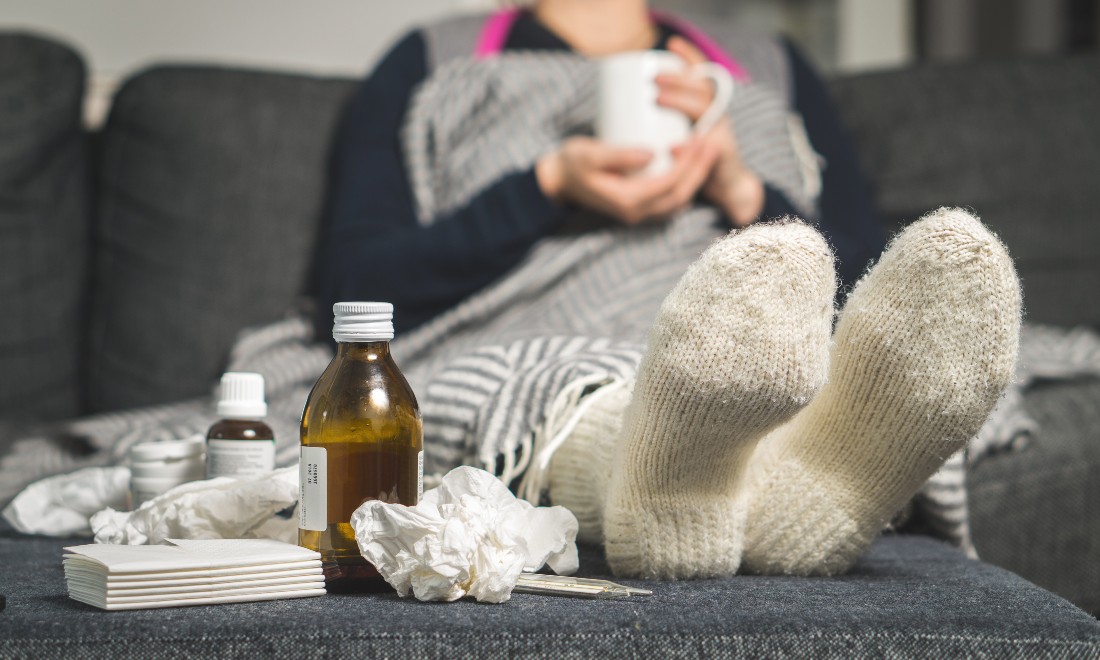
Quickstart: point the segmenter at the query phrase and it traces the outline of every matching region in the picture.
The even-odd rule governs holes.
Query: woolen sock
[[[602,521],[605,551],[615,574],[673,579],[735,574],[742,550],[746,507],[736,488],[757,440],[805,405],[825,381],[836,282],[831,251],[819,233],[803,223],[791,222],[758,225],[736,232],[710,247],[689,269],[663,303],[654,324],[614,451]]]
[[[620,437],[623,415],[632,395],[632,384],[603,387],[587,396],[592,399],[564,444],[554,453],[549,473],[549,496],[552,504],[564,506],[574,513],[579,523],[578,540],[596,544],[603,544],[603,513],[615,450]]]
[[[762,441],[749,466],[750,501],[743,570],[768,574],[835,574],[849,569],[887,522],[942,463],[976,433],[1012,378],[1019,337],[1021,294],[1013,264],[1003,244],[972,216],[958,209],[939,209],[908,227],[893,241],[874,268],[857,284],[842,310],[835,334],[827,385],[803,411]]]

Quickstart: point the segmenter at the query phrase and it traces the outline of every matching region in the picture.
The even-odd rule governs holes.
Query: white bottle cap
[[[227,372],[222,376],[220,400],[217,405],[217,414],[223,418],[234,419],[256,419],[265,417],[267,413],[267,407],[264,396],[264,380],[262,375],[257,373],[237,372]]]
[[[338,302],[333,307],[334,318],[333,337],[336,342],[357,342],[390,341],[394,336],[392,321],[393,307],[391,303],[377,302]]]

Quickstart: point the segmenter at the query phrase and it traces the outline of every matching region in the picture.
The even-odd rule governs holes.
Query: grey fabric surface
[[[330,138],[343,101],[353,82],[254,72],[162,66],[131,78],[118,94],[102,137],[103,149],[97,173],[100,192],[98,226],[94,244],[95,284],[91,307],[89,393],[92,412],[168,402],[208,392],[220,373],[233,339],[241,328],[279,319],[303,292],[321,215]]]
[[[467,601],[425,604],[391,595],[328,596],[292,601],[108,613],[69,600],[65,593],[60,557],[61,540],[0,538],[0,562],[5,567],[0,589],[7,597],[7,609],[0,613],[0,657],[175,657],[182,655],[229,657],[281,656],[492,657],[642,657],[718,655],[829,657],[879,656],[1075,658],[1100,655],[1100,623],[1064,600],[998,568],[965,559],[960,552],[923,537],[881,538],[849,575],[833,578],[734,577],[730,579],[640,584],[654,589],[653,597],[628,601],[591,601],[520,594],[501,606]],[[581,575],[607,576],[607,568],[598,551],[583,548]]]
[[[1079,381],[1041,384],[1026,394],[1025,405],[1039,424],[1041,432],[1023,451],[989,457],[976,465],[969,478],[973,534],[978,553],[984,560],[1006,568],[1068,598],[1082,608],[1100,616],[1100,524],[1096,513],[1100,494],[1100,380],[1088,379]]]
[[[81,125],[84,66],[78,56],[66,46],[27,34],[0,33],[0,305],[4,316],[0,324],[0,417],[59,419],[80,413],[80,354],[84,331],[84,301],[87,271],[88,200],[88,168]]]
[[[1100,188],[1096,184],[1100,159],[1100,53],[1069,58],[1021,60],[919,68],[842,78],[832,85],[836,98],[876,188],[878,206],[888,222],[910,221],[929,209],[943,205],[971,207],[1004,239],[1016,261],[1023,283],[1027,319],[1034,322],[1100,325],[1100,221]]]

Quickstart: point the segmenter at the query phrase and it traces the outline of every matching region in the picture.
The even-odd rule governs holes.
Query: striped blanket
[[[430,472],[441,472],[458,463],[458,455],[471,463],[517,476],[529,461],[535,433],[544,432],[557,402],[575,403],[587,389],[631,376],[638,356],[634,348],[605,340],[589,342],[547,338],[506,347],[489,348],[459,357],[419,395],[425,414]],[[969,549],[965,481],[965,469],[989,454],[1023,449],[1029,441],[1042,442],[1042,431],[1022,405],[1024,392],[1038,380],[1100,376],[1100,336],[1088,329],[1024,325],[1016,380],[975,438],[925,485],[912,502],[943,537]],[[0,458],[0,503],[9,499],[32,480],[88,466],[121,464],[133,443],[177,438],[204,431],[215,420],[213,395],[175,404],[94,416],[64,425],[61,435],[85,437],[97,451],[91,454],[69,451],[57,442],[58,431],[21,438],[10,453]],[[298,423],[310,388],[333,355],[327,346],[314,343],[311,321],[303,317],[291,317],[273,324],[243,332],[236,344],[229,369],[264,373],[270,407],[269,422],[276,431],[278,465],[294,465],[298,456]],[[462,428],[462,440],[447,440],[457,436],[456,428]]]

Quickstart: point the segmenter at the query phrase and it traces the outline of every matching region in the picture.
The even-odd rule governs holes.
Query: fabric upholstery
[[[1025,404],[1040,426],[1040,433],[1025,450],[989,457],[976,465],[969,479],[972,533],[977,550],[982,559],[1016,572],[1039,585],[1062,595],[1086,610],[1100,615],[1100,532],[1095,505],[1100,501],[1100,400],[1100,380],[1083,380],[1075,382],[1041,384],[1026,395]]]
[[[4,318],[0,323],[0,417],[54,419],[74,416],[80,412],[80,356],[84,327],[84,299],[87,279],[88,195],[88,169],[81,120],[85,70],[79,56],[64,45],[29,34],[0,33],[0,301]]]
[[[876,188],[876,199],[886,222],[912,221],[928,210],[942,205],[970,207],[1009,245],[1023,281],[1025,306],[1029,321],[1070,325],[1078,323],[1100,324],[1100,222],[1096,222],[1100,190],[1096,183],[1100,146],[1100,54],[1092,54],[1066,58],[983,62],[956,66],[925,67],[841,78],[832,85],[838,103]]]
[[[166,402],[206,393],[222,371],[232,340],[240,329],[280,319],[304,290],[322,208],[328,146],[337,116],[353,83],[295,76],[204,68],[161,67],[131,77],[118,94],[102,137],[103,151],[97,172],[100,195],[98,225],[93,247],[96,279],[91,305],[89,396],[93,412]]]
[[[0,614],[0,656],[46,658],[90,655],[118,657],[171,657],[196,655],[223,657],[296,657],[338,655],[362,657],[694,657],[701,656],[896,657],[1094,657],[1100,653],[1100,623],[1064,600],[996,567],[970,560],[944,544],[921,537],[882,538],[849,575],[832,578],[754,577],[679,582],[630,582],[653,589],[653,596],[625,601],[600,601],[517,594],[501,606],[466,601],[427,604],[390,595],[330,595],[309,599],[203,607],[107,613],[67,598],[61,566],[61,540],[0,538],[0,564],[5,567],[3,586],[8,608]],[[600,552],[582,547],[581,576],[610,576]]]

